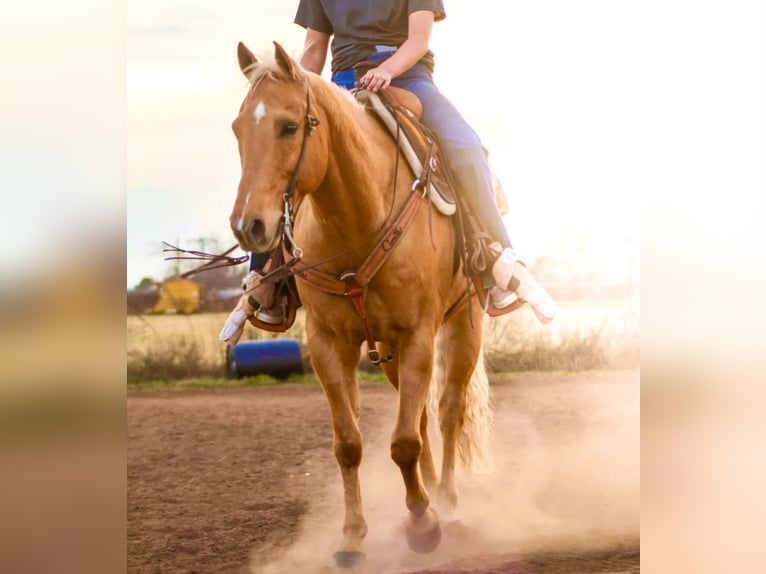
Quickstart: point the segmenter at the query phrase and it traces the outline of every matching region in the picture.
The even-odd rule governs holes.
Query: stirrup
[[[255,319],[271,325],[278,325],[284,322],[285,317],[281,306],[277,305],[273,305],[268,308],[260,308],[255,315]]]
[[[294,324],[296,316],[297,309],[301,302],[290,293],[283,295],[278,295],[271,307],[258,309],[258,312],[249,318],[250,323],[257,328],[271,332],[284,332]]]
[[[518,295],[512,291],[506,291],[497,286],[490,287],[489,293],[492,306],[498,309],[504,309],[510,306],[519,299]]]

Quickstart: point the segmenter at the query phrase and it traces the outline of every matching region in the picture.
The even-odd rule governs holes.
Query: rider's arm
[[[317,74],[321,74],[325,63],[330,39],[330,35],[307,27],[306,37],[303,50],[299,62],[303,68]]]
[[[434,12],[429,10],[420,10],[410,13],[409,18],[409,27],[408,38],[397,50],[394,54],[377,68],[371,70],[361,79],[361,83],[367,86],[371,91],[387,88],[391,80],[405,72],[421,59],[428,51],[430,38],[435,18]]]

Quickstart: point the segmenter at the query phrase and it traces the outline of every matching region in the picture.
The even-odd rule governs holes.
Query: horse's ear
[[[278,42],[274,41],[275,51],[275,61],[291,78],[298,78],[298,72],[297,74],[298,67],[297,63],[292,59]]]
[[[258,61],[257,60],[253,53],[240,41],[237,48],[237,54],[240,68],[245,75],[248,76],[248,68]]]

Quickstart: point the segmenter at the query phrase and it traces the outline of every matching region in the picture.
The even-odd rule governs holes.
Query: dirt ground
[[[400,529],[405,513],[404,490],[398,470],[389,457],[388,442],[395,418],[396,394],[387,384],[362,385],[362,428],[365,438],[362,492],[369,529],[366,573],[468,573],[524,574],[639,573],[639,374],[634,372],[587,372],[568,374],[531,374],[491,379],[495,408],[493,469],[479,476],[463,477],[457,520],[443,523],[442,545],[430,556],[410,553]],[[288,385],[271,387],[185,391],[131,391],[128,396],[128,573],[299,573],[324,572],[341,534],[342,502],[339,474],[331,450],[332,430],[324,396],[318,385]]]

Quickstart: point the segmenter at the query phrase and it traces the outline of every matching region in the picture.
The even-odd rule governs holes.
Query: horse
[[[435,493],[440,511],[453,514],[458,500],[455,472],[458,461],[468,468],[487,457],[490,416],[488,382],[482,359],[482,309],[475,296],[455,314],[445,315],[465,293],[465,279],[455,265],[456,231],[450,218],[419,208],[380,268],[365,287],[362,314],[348,298],[319,288],[296,273],[296,287],[305,312],[305,326],[312,365],[329,403],[334,433],[333,448],[342,479],[345,507],[342,540],[331,561],[335,567],[353,567],[365,561],[364,541],[368,528],[363,510],[359,474],[364,441],[359,427],[360,395],[356,373],[363,343],[372,337],[388,361],[380,362],[387,378],[398,392],[398,410],[390,445],[391,457],[400,470],[406,491],[405,535],[410,548],[418,553],[434,551],[441,539],[440,517],[431,504],[430,493]],[[242,250],[262,254],[278,248],[285,233],[287,208],[298,206],[290,236],[301,262],[330,276],[347,278],[346,270],[358,270],[372,249],[370,241],[411,197],[415,175],[399,158],[395,138],[345,90],[303,69],[275,41],[273,54],[258,59],[241,42],[238,47],[239,66],[250,84],[233,125],[241,161],[241,177],[230,219],[231,228]],[[436,408],[443,444],[441,474],[437,475],[427,431],[429,391]]]

